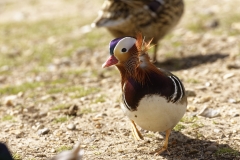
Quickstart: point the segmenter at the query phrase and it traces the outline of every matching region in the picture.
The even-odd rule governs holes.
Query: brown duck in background
[[[158,44],[158,41],[164,37],[179,21],[183,13],[184,9],[184,5],[183,0],[105,0],[103,4],[102,9],[99,13],[99,15],[92,25],[92,27],[106,27],[109,31],[114,37],[135,36],[138,31],[145,37],[146,41],[148,41],[153,38],[152,44],[155,44],[154,50],[153,61],[156,61],[156,56]]]

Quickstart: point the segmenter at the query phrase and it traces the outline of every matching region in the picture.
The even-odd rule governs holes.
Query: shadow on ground
[[[169,145],[168,150],[170,154],[166,151],[163,154],[159,155],[169,160],[191,160],[195,159],[200,160],[239,160],[240,158],[240,152],[232,148],[227,144],[219,144],[216,142],[211,141],[207,140],[193,139],[189,137],[186,136],[180,132],[178,132],[172,131],[169,142]],[[211,148],[208,147],[211,146]]]
[[[200,55],[194,55],[185,57],[177,58],[172,58],[168,59],[163,62],[156,62],[155,65],[160,68],[163,68],[171,71],[175,71],[192,68],[197,66],[200,65],[207,63],[212,63],[220,59],[223,59],[229,56],[228,54],[216,53],[210,53],[212,54]]]

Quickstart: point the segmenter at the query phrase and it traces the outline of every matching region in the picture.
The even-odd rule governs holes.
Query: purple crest
[[[115,54],[113,52],[115,47],[120,40],[124,38],[125,37],[120,37],[122,38],[117,38],[112,40],[109,45],[110,49],[109,47],[110,51],[110,55],[111,55]]]
[[[118,43],[118,42],[124,38],[128,37],[132,37],[130,36],[125,36],[127,37],[122,37],[114,39],[110,42],[109,47],[110,51],[110,55],[114,55],[113,50],[114,52],[115,47]],[[134,37],[133,37],[131,38],[136,38]]]

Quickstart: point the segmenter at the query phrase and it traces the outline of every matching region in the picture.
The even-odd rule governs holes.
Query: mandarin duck
[[[136,38],[130,37],[116,38],[110,42],[110,58],[101,66],[104,68],[115,65],[120,72],[121,76],[122,100],[121,108],[126,116],[130,119],[134,138],[137,140],[143,139],[143,137],[137,128],[136,124],[143,129],[156,132],[160,131],[161,132],[165,131],[166,135],[164,144],[162,148],[159,149],[154,153],[159,154],[166,150],[168,146],[168,139],[173,128],[180,120],[183,116],[186,110],[187,102],[187,98],[183,84],[176,76],[166,70],[155,67],[151,62],[147,52],[150,47],[150,42],[146,43],[141,34],[136,36]]]
[[[99,13],[98,18],[92,23],[92,27],[105,27],[114,37],[135,36],[140,31],[145,37],[148,42],[153,36],[153,43],[155,44],[153,54],[153,61],[156,61],[158,42],[161,39],[178,23],[183,13],[184,9],[184,5],[183,0],[105,0],[103,4],[102,9]]]

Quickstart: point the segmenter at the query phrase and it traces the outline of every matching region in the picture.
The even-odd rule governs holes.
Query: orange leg
[[[137,140],[142,140],[143,138],[143,137],[137,128],[136,125],[132,119],[131,121],[132,131],[134,139]]]
[[[166,131],[166,135],[165,140],[163,147],[154,152],[156,156],[157,155],[158,155],[162,153],[166,150],[167,150],[168,146],[168,141],[171,131],[171,129],[170,129]]]

